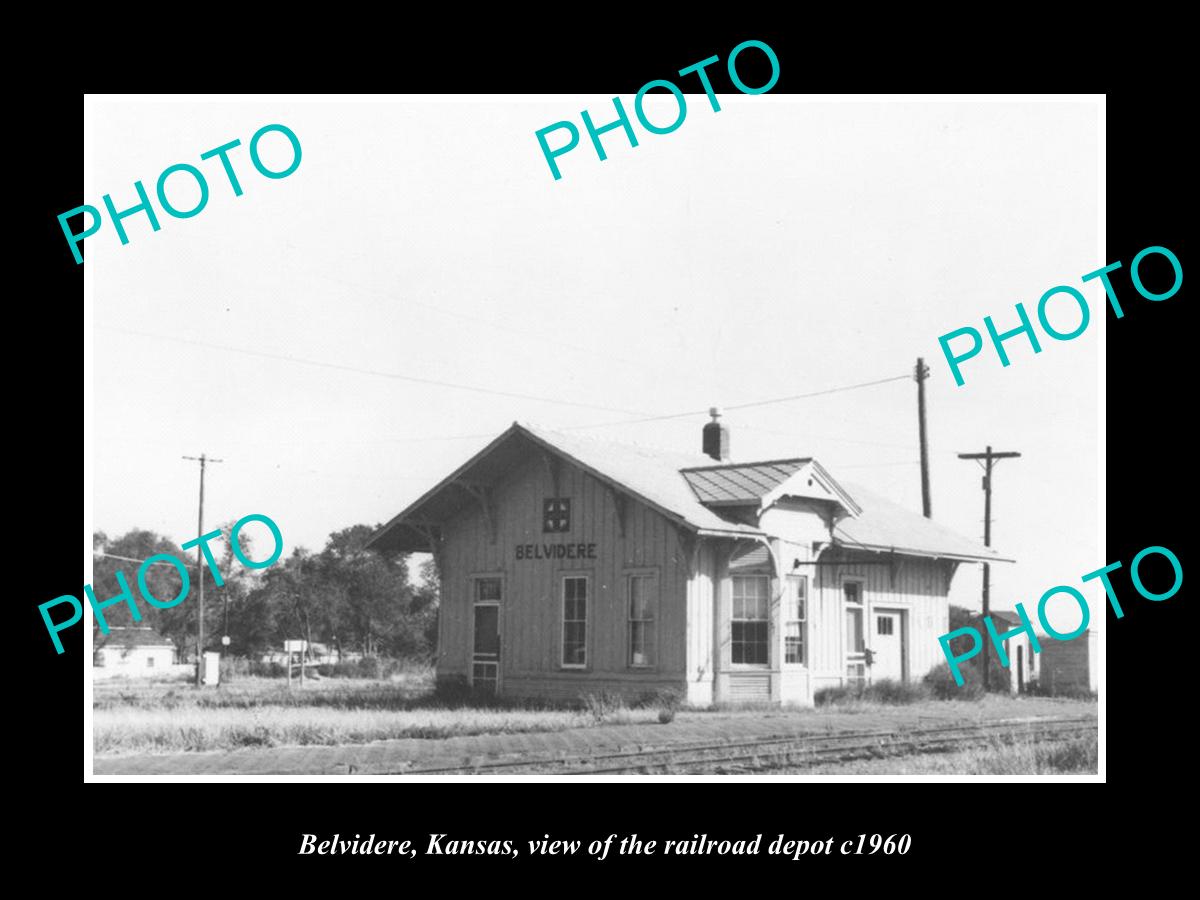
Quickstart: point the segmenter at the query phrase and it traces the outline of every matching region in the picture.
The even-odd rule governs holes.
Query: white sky
[[[110,221],[85,246],[94,299],[94,526],[114,535],[139,525],[185,541],[196,535],[196,464],[179,458],[204,451],[225,461],[209,469],[207,523],[263,512],[278,522],[287,544],[319,549],[334,529],[387,520],[517,418],[558,428],[627,419],[626,413],[499,397],[214,349],[211,344],[656,415],[804,393],[911,372],[917,355],[927,360],[934,517],[970,536],[982,537],[980,470],[954,453],[993,447],[1025,454],[997,468],[992,543],[1020,564],[993,566],[993,605],[1005,609],[1104,565],[1097,537],[1097,347],[1104,310],[1102,287],[1079,276],[1100,267],[1096,107],[1085,103],[815,103],[784,96],[721,96],[721,113],[695,94],[682,127],[667,136],[639,132],[635,150],[618,130],[603,136],[610,159],[599,163],[587,140],[560,160],[563,180],[553,181],[533,132],[588,107],[597,123],[609,121],[610,97],[458,100],[181,102],[89,99],[85,202],[133,206],[136,178],[152,193],[159,172],[175,162],[191,162],[209,176],[210,204],[191,220],[160,215],[162,230],[153,234],[143,214],[125,220],[131,243],[121,247]],[[909,381],[727,414],[735,460],[814,455],[834,474],[920,510],[915,384]],[[1022,300],[1033,318],[1042,292],[1059,283],[1080,288],[1092,304],[1092,324],[1081,338],[1061,344],[1044,336],[1036,357],[1023,337],[1007,342],[1013,365],[1003,370],[990,348],[965,365],[966,386],[955,387],[937,336],[992,315],[1002,329],[1018,324],[1013,305]],[[259,126],[287,124],[303,143],[303,162],[291,177],[269,181],[252,169],[247,143]],[[698,451],[702,416],[664,422],[591,429],[587,433]],[[235,138],[243,143],[231,156],[245,193],[235,199],[217,160],[200,162],[199,154]],[[954,601],[978,607],[978,567],[963,567],[955,580]],[[267,163],[278,170],[291,156],[277,133],[262,144]],[[183,175],[168,182],[176,206],[192,206]],[[1078,321],[1067,303],[1051,320],[1067,331]],[[671,121],[674,100],[664,96],[651,120]]]

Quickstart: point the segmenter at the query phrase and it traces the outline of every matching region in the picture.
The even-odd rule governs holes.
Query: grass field
[[[990,747],[950,753],[917,755],[899,758],[885,758],[803,768],[780,767],[769,774],[851,775],[1022,775],[1095,774],[1098,770],[1098,741],[1096,733],[1085,736],[1065,741],[1033,742],[1027,740],[1007,741],[994,741]]]
[[[97,683],[93,699],[93,737],[95,754],[187,752],[259,747],[358,744],[380,740],[406,738],[443,738],[462,735],[558,731],[593,724],[595,719],[587,710],[543,709],[499,705],[478,707],[437,703],[428,675],[412,675],[387,681],[326,679],[290,689],[278,679],[243,678],[215,689],[198,690],[189,685],[151,683]],[[607,721],[626,723],[655,720],[657,709],[620,709],[605,717]]]
[[[441,756],[535,752],[543,747],[572,752],[613,743],[637,745],[661,741],[727,739],[780,732],[809,734],[886,729],[924,728],[1010,718],[1095,715],[1095,701],[993,696],[977,701],[923,701],[900,705],[854,700],[813,709],[765,708],[681,709],[672,723],[659,723],[657,705],[635,708],[596,702],[578,710],[501,704],[478,706],[438,701],[426,673],[410,673],[384,681],[325,679],[291,689],[277,679],[241,678],[216,688],[198,689],[181,683],[109,682],[95,684],[93,699],[94,748],[97,758],[133,760],[206,751],[239,751],[237,765],[261,766],[264,758],[289,759],[299,767],[318,765],[307,747],[320,754],[319,768],[337,764],[341,747],[346,755],[379,754],[385,769],[393,759],[422,757],[426,762]],[[1093,736],[1082,741],[1047,743],[996,742],[992,747],[961,752],[858,761],[801,770],[807,774],[1015,774],[1096,772],[1096,742]],[[802,771],[782,766],[768,769],[784,775]]]

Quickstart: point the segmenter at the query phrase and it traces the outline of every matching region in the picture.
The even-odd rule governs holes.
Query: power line
[[[192,339],[101,325],[96,327],[107,331],[157,340],[163,340],[254,357],[385,378],[419,384],[516,399],[633,415],[638,418],[617,421],[565,427],[559,430],[576,430],[670,420],[706,414],[707,409],[648,416],[626,409],[482,387],[295,356],[213,343]],[[788,396],[726,406],[726,411],[755,408],[865,388],[907,379],[911,376],[907,374]],[[486,435],[456,435],[452,436],[425,436],[414,438],[382,439],[389,441],[455,440],[490,436]],[[903,446],[814,435],[805,435],[775,432],[794,437],[820,437],[830,440],[898,447]],[[769,429],[757,429],[769,433]]]
[[[404,299],[405,304],[421,308],[441,316],[465,322],[473,326],[485,326],[541,342],[542,347],[548,346],[565,350],[575,350],[604,360],[621,362],[626,365],[636,365],[660,375],[666,374],[667,368],[649,364],[644,357],[637,358],[605,354],[591,347],[564,341],[561,336],[517,327],[504,322],[485,318],[441,305],[415,299],[406,295]],[[357,298],[358,292],[369,292],[393,302],[397,299],[396,293],[381,288],[351,282],[322,271],[314,271],[310,269],[311,275],[352,290],[351,296]],[[307,263],[309,259],[301,254],[300,258]],[[225,243],[207,238],[211,243]],[[290,249],[299,249],[288,243]]]
[[[908,373],[902,375],[851,385],[780,398],[724,407],[725,411],[751,408],[836,393],[868,387],[907,379],[911,377]]]
[[[806,439],[816,439],[829,441],[908,450],[914,449],[911,444],[905,444],[854,439],[813,433],[804,433],[774,430],[746,424],[740,424],[738,428],[773,435]]]
[[[920,465],[920,460],[913,461],[901,461],[880,463],[841,465],[836,466],[837,470],[859,468],[889,467],[897,466]]]
[[[494,329],[541,342],[543,347],[547,345],[565,350],[574,350],[603,360],[620,362],[625,365],[636,365],[660,375],[665,374],[666,368],[648,364],[644,358],[634,358],[598,352],[595,348],[563,341],[561,336],[515,327],[503,322],[478,316],[414,299],[406,295],[404,302],[452,319],[466,322],[474,326],[486,326]],[[357,291],[366,291],[394,301],[396,295],[382,289],[352,283],[317,271],[316,276]]]
[[[503,397],[603,411],[637,415],[635,411],[626,409],[559,399],[437,380],[415,376],[288,355],[248,349],[190,339],[101,325],[96,328],[124,334],[185,344],[255,357],[295,363],[315,367],[381,377],[408,382]]]
[[[759,407],[864,388],[891,382],[910,379],[911,375],[907,373],[901,375],[872,381],[772,399],[733,405],[722,407],[726,411],[746,409]],[[561,430],[579,430],[596,427],[606,427],[674,419],[707,414],[709,409],[702,409],[657,416],[580,426],[573,426]]]
[[[707,414],[708,409],[690,409],[680,413],[668,413],[664,415],[640,415],[636,410],[602,406],[595,403],[585,403],[512,391],[504,391],[467,384],[459,384],[431,378],[422,378],[398,372],[385,372],[376,369],[312,359],[280,353],[271,353],[266,350],[255,350],[170,335],[155,335],[150,332],[131,329],[115,328],[111,325],[97,325],[96,328],[121,334],[152,338],[151,340],[190,344],[194,347],[201,347],[283,362],[294,362],[301,365],[392,379],[415,384],[424,384],[445,389],[467,391],[498,397],[508,397],[512,400],[528,400],[540,403],[550,403],[583,409],[598,409],[606,413],[625,413],[639,418],[610,422],[595,422],[589,425],[569,425],[559,431],[581,431],[587,428],[604,428],[619,425],[637,425],[643,422],[666,421],[672,419],[685,419],[689,416]],[[910,378],[907,373],[898,376],[822,390],[748,403],[737,403],[724,409],[749,409],[834,394],[844,391],[857,390]],[[460,436],[428,437],[420,439],[435,440],[465,439],[472,436]]]

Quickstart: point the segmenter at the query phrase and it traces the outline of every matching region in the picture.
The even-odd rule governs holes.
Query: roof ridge
[[[598,444],[616,444],[628,448],[660,454],[703,457],[703,451],[688,451],[635,441],[617,439],[586,434],[579,431],[567,431],[527,420],[525,421],[515,421],[514,424],[532,430],[546,432],[574,439],[579,439]]]
[[[776,465],[787,463],[806,463],[814,461],[814,457],[792,457],[776,459],[747,461],[748,462],[725,462],[685,468],[682,472],[713,470],[729,468],[741,468],[757,466]]]

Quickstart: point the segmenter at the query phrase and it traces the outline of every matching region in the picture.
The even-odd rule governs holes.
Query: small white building
[[[129,677],[150,677],[171,672],[177,653],[174,643],[149,626],[132,627],[112,627],[107,635],[98,634],[94,643],[93,666],[98,677],[124,676]]]

